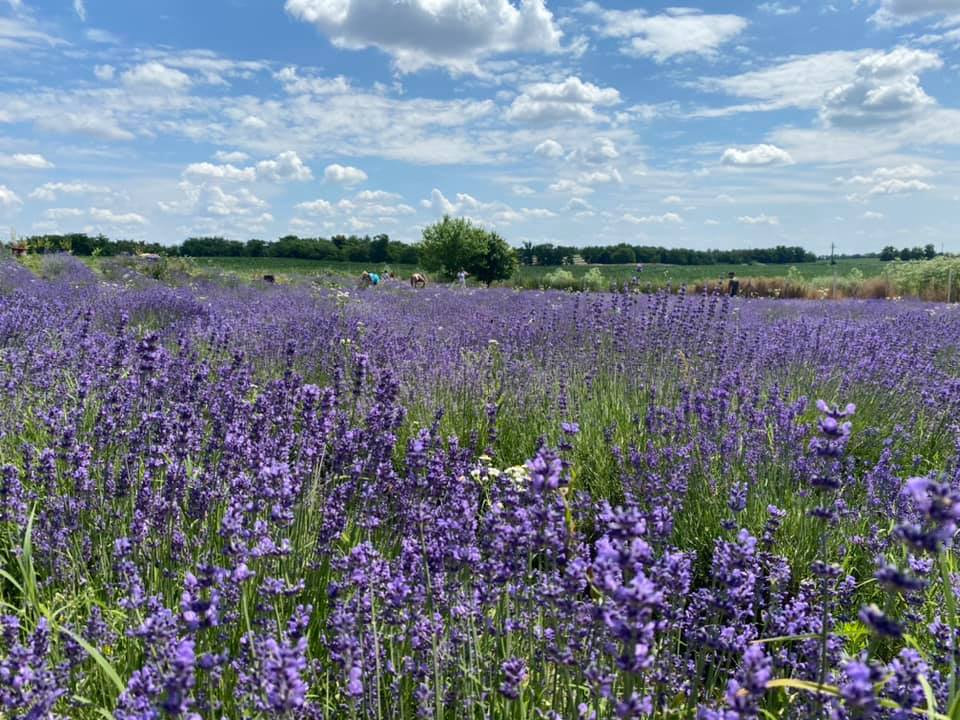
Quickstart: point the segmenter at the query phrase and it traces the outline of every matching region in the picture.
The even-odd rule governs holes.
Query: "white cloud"
[[[300,203],[296,205],[296,209],[301,210],[312,215],[330,215],[334,214],[335,210],[334,206],[328,201],[324,199],[316,199],[316,200]]]
[[[757,9],[765,13],[779,16],[792,15],[798,13],[801,8],[797,5],[786,5],[780,2],[766,2],[759,4]]]
[[[8,155],[0,154],[0,168],[19,169],[47,169],[52,168],[55,166],[43,156],[39,154],[27,154],[17,153],[12,155]]]
[[[859,61],[871,51],[832,51],[807,55],[792,56],[772,66],[728,77],[708,77],[696,83],[700,88],[713,92],[723,92],[735,97],[752,100],[747,104],[730,107],[711,107],[698,110],[693,114],[705,117],[721,116],[743,111],[768,111],[792,107],[808,109],[819,108],[826,93],[855,77]]]
[[[910,163],[910,164],[888,168],[884,167],[877,168],[867,175],[857,175],[844,179],[839,179],[843,182],[854,184],[872,185],[881,180],[890,178],[903,179],[930,177],[935,173],[928,168],[918,163]]]
[[[664,204],[673,205],[682,204],[683,200],[679,196],[675,195],[670,195],[664,198],[660,201]]]
[[[196,179],[202,179],[241,181],[252,181],[256,179],[256,168],[238,168],[230,164],[218,165],[206,162],[192,163],[187,166],[183,173],[185,177]]]
[[[119,126],[109,110],[72,112],[63,110],[58,107],[54,113],[39,112],[31,117],[41,129],[57,133],[85,135],[107,140],[125,141],[134,139],[134,134]]]
[[[207,162],[193,163],[187,166],[183,173],[185,177],[195,179],[223,180],[241,182],[251,182],[255,180],[271,182],[306,181],[313,179],[311,171],[293,150],[278,154],[275,159],[259,161],[255,166],[239,168],[230,163],[219,165]],[[243,153],[224,153],[223,157],[248,157]]]
[[[722,153],[721,164],[742,167],[752,167],[793,164],[793,159],[787,151],[770,144],[760,144],[744,150],[736,148],[728,148]]]
[[[551,184],[548,189],[553,192],[581,196],[590,194],[594,192],[593,188],[589,187],[568,179],[561,179]]]
[[[905,180],[893,178],[878,183],[868,190],[868,195],[910,193],[916,191],[923,191],[932,190],[934,186],[918,180]]]
[[[121,80],[126,87],[135,92],[153,92],[159,90],[178,92],[185,90],[191,85],[190,77],[179,70],[167,66],[159,62],[151,61],[134,67],[122,74]]]
[[[939,15],[960,14],[960,1],[956,0],[880,0],[880,9],[871,17],[871,21],[882,27],[894,26],[909,23],[927,17]]]
[[[867,211],[863,213],[862,218],[866,220],[881,220],[885,217],[883,213],[876,212],[872,211]]]
[[[825,96],[820,114],[821,119],[828,125],[841,126],[860,126],[906,120],[937,103],[920,87],[919,72],[942,67],[943,62],[935,52],[898,47],[887,53],[869,54],[858,63],[854,80],[831,89]]]
[[[659,62],[686,55],[697,55],[705,57],[715,57],[720,47],[733,39],[747,27],[748,21],[740,16],[729,14],[704,14],[698,10],[687,8],[668,8],[663,14],[649,15],[645,10],[608,10],[591,1],[584,4],[581,11],[600,18],[602,24],[598,31],[608,37],[629,39],[628,43],[621,47],[621,51],[631,56],[650,57]]]
[[[52,46],[62,45],[64,41],[38,30],[34,24],[27,20],[14,17],[0,17],[0,50],[9,49],[21,49],[33,47]]]
[[[22,201],[16,193],[5,185],[0,184],[0,208],[8,210],[18,208],[22,205]]]
[[[541,156],[549,158],[558,158],[563,156],[564,151],[562,145],[553,139],[546,139],[538,144],[534,149],[534,153]]]
[[[398,194],[381,190],[363,190],[355,196],[355,200],[362,202],[391,202],[401,199],[402,196]]]
[[[130,213],[118,214],[108,209],[103,209],[94,207],[90,209],[89,214],[92,219],[106,223],[121,225],[147,225],[147,220],[145,217],[136,213]]]
[[[531,196],[536,194],[536,191],[532,188],[526,185],[519,184],[515,185],[511,188],[513,194],[519,196]]]
[[[94,68],[94,74],[96,78],[102,81],[111,81],[115,76],[115,70],[114,66],[107,64],[97,65]]]
[[[304,163],[295,151],[286,151],[279,154],[275,159],[261,161],[256,164],[256,175],[259,180],[278,182],[296,181],[303,182],[313,179],[312,171]]]
[[[78,208],[49,208],[44,213],[44,217],[45,217],[51,220],[61,220],[69,218],[76,218],[86,216],[87,212]]]
[[[657,215],[643,216],[639,217],[629,213],[623,215],[622,220],[632,224],[678,224],[683,222],[682,217],[676,213],[668,212],[661,215]]]
[[[73,0],[73,6],[76,13],[80,20],[84,22],[86,21],[86,9],[84,0]]]
[[[609,171],[594,171],[582,173],[578,176],[577,181],[582,184],[589,185],[615,183],[623,183],[622,176],[616,168]]]
[[[186,179],[178,185],[184,196],[182,200],[160,201],[156,204],[165,213],[177,215],[201,214],[213,216],[216,221],[228,221],[232,218],[242,218],[247,221],[256,213],[261,212],[268,206],[266,202],[247,189],[242,187],[228,193],[219,186],[205,180],[196,183]],[[205,220],[203,224],[206,228],[205,232],[217,232],[217,226],[215,220]]]
[[[477,62],[486,57],[513,52],[556,52],[560,50],[561,34],[543,0],[523,0],[518,8],[509,0],[407,0],[401,3],[390,0],[286,0],[285,9],[293,17],[312,24],[329,37],[334,46],[349,49],[377,47],[391,55],[397,69],[403,72],[414,72],[429,66],[440,66],[455,72],[477,72]]]
[[[602,121],[606,118],[595,111],[596,106],[604,107],[618,104],[621,101],[619,91],[614,88],[601,88],[589,82],[584,82],[575,76],[569,76],[562,82],[553,83],[549,82],[537,83],[524,86],[523,91],[511,104],[505,114],[507,120],[540,123],[553,123],[568,120],[576,120],[594,122]]]
[[[769,216],[765,214],[761,214],[756,216],[738,216],[737,221],[742,224],[756,225],[764,224],[774,226],[779,225],[779,218],[776,216]]]
[[[213,158],[219,162],[229,164],[246,162],[250,157],[247,153],[236,151],[216,151]]]
[[[542,208],[521,208],[521,212],[525,217],[537,219],[546,219],[556,217],[556,213],[548,209]]]
[[[120,44],[120,39],[115,35],[106,30],[95,28],[89,28],[85,30],[84,34],[88,40],[95,43],[104,44]]]
[[[614,141],[607,137],[596,137],[591,142],[589,146],[576,149],[572,151],[568,157],[569,161],[581,163],[588,165],[606,165],[611,161],[621,156],[615,145]]]
[[[89,194],[108,195],[112,193],[111,189],[106,186],[102,186],[85,183],[74,183],[54,182],[45,184],[36,188],[29,194],[29,198],[39,200],[51,202],[55,200],[60,194],[73,195],[85,195]]]
[[[867,175],[856,175],[839,181],[849,184],[868,186],[865,192],[859,192],[848,195],[847,199],[853,202],[862,202],[868,200],[871,196],[904,194],[933,190],[934,186],[917,178],[927,178],[935,174],[931,170],[917,163],[893,167],[881,167],[877,168]]]
[[[308,77],[299,76],[296,67],[288,66],[276,73],[274,77],[283,85],[285,92],[298,95],[327,95],[348,93],[352,90],[349,82],[343,75],[330,78],[312,76]]]
[[[331,164],[326,167],[324,171],[324,180],[327,182],[345,185],[349,186],[361,183],[368,179],[367,174],[359,168],[337,164]]]

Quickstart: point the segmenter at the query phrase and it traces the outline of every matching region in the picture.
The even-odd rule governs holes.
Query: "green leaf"
[[[125,685],[114,668],[104,656],[93,646],[80,636],[68,629],[63,627],[58,627],[59,631],[69,636],[83,648],[96,662],[107,677],[121,693],[125,690]]]

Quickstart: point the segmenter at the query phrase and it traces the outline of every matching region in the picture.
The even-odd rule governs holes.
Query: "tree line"
[[[625,243],[609,246],[594,246],[578,247],[543,244],[534,245],[527,241],[519,251],[520,261],[526,265],[558,265],[573,264],[575,256],[579,255],[586,262],[592,264],[608,264],[657,263],[683,265],[740,264],[756,262],[768,264],[792,264],[816,261],[818,256],[799,247],[777,246],[773,248],[732,250],[699,250],[653,246],[631,245]]]
[[[879,256],[880,260],[885,261],[890,261],[898,259],[903,260],[915,260],[932,259],[939,256],[934,244],[928,244],[922,247],[918,246],[913,248],[904,247],[898,251],[894,246],[885,246],[882,250]]]
[[[30,253],[71,252],[76,255],[98,255],[107,256],[148,253],[171,256],[206,257],[271,257],[331,261],[407,264],[414,265],[429,263],[424,251],[429,247],[431,256],[436,254],[428,240],[432,235],[425,230],[423,241],[414,245],[393,240],[386,234],[368,235],[334,235],[329,238],[288,235],[273,241],[254,239],[244,241],[232,240],[217,236],[189,238],[179,245],[164,245],[124,239],[114,240],[101,234],[94,236],[81,233],[34,235],[20,240]],[[512,250],[519,264],[549,266],[572,265],[578,255],[588,264],[648,264],[697,265],[758,263],[771,264],[793,264],[817,261],[818,256],[797,246],[778,246],[771,248],[727,250],[699,250],[625,244],[579,247],[525,242],[520,249]],[[837,255],[838,258],[878,258],[882,261],[931,259],[939,255],[932,243],[923,247],[905,248],[886,247],[878,254]],[[486,232],[477,227],[458,224],[460,220],[445,219],[436,225],[456,235],[475,238],[468,244],[475,249],[476,239]],[[467,257],[458,251],[451,261],[454,265],[463,263]],[[512,252],[504,241],[505,252]]]

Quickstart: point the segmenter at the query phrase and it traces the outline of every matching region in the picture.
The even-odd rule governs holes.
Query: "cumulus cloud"
[[[316,200],[298,203],[295,208],[311,215],[330,215],[334,214],[335,210],[334,206],[328,201],[324,199],[316,199]]]
[[[601,88],[572,75],[559,83],[542,82],[524,86],[521,94],[515,98],[505,113],[508,120],[538,123],[551,123],[573,120],[596,122],[607,119],[594,108],[616,105],[621,102],[619,91],[614,88]]]
[[[573,195],[578,196],[588,195],[594,192],[593,188],[574,181],[569,179],[561,179],[549,185],[548,189],[553,192]]]
[[[558,142],[552,139],[546,139],[537,145],[534,149],[534,153],[543,157],[552,158],[558,158],[563,156],[564,152],[563,146]]]
[[[292,181],[303,182],[313,179],[312,171],[305,164],[295,151],[286,151],[279,154],[275,159],[261,161],[256,164],[256,175],[259,180],[278,182],[288,182]]]
[[[242,218],[246,221],[267,208],[268,204],[249,190],[243,187],[228,192],[214,182],[203,179],[198,183],[187,178],[178,185],[183,194],[183,199],[168,201],[160,201],[156,204],[163,212],[176,215],[203,214],[211,216],[219,220],[228,220],[232,218]],[[210,231],[216,231],[216,225],[211,221],[206,224]]]
[[[283,86],[285,92],[296,95],[326,95],[347,93],[352,90],[349,82],[343,75],[330,78],[311,76],[300,76],[296,67],[288,66],[277,72],[274,76]]]
[[[638,216],[628,213],[624,214],[622,218],[625,222],[632,224],[677,224],[682,223],[682,217],[676,213],[668,212],[661,215]]]
[[[0,208],[7,210],[16,209],[22,205],[22,201],[16,193],[5,185],[0,184]]]
[[[771,216],[761,213],[760,215],[752,216],[747,215],[738,217],[737,221],[742,224],[753,225],[769,225],[774,226],[779,225],[779,218],[776,216]]]
[[[94,220],[106,223],[118,225],[147,225],[147,219],[141,215],[133,212],[118,214],[109,209],[103,209],[94,207],[89,210],[90,217]]]
[[[115,67],[108,64],[103,64],[94,66],[94,74],[96,78],[102,81],[109,81],[113,79],[115,75]]]
[[[106,186],[95,185],[87,183],[69,182],[54,182],[50,183],[46,183],[34,189],[29,195],[30,199],[52,202],[60,195],[108,195],[112,193],[112,189]]]
[[[621,156],[614,141],[607,137],[595,137],[588,146],[574,149],[569,155],[569,161],[595,166],[598,165],[606,165]]]
[[[86,21],[86,11],[85,0],[73,0],[73,5],[75,12],[81,21],[84,22]]]
[[[220,180],[240,182],[251,182],[256,180],[270,182],[307,181],[313,178],[310,168],[305,165],[296,152],[288,151],[279,154],[275,159],[259,161],[255,166],[239,168],[230,163],[216,164],[207,162],[191,163],[184,171],[183,176],[195,180]],[[243,153],[224,153],[222,157],[248,157]]]
[[[748,21],[740,16],[729,14],[705,14],[698,10],[687,8],[667,8],[663,14],[651,15],[643,10],[608,10],[591,1],[584,4],[580,11],[598,18],[601,23],[599,30],[603,36],[628,40],[620,49],[626,54],[638,57],[649,57],[659,62],[687,55],[710,57],[716,56],[720,47],[732,40],[747,27]]]
[[[867,211],[863,213],[862,218],[866,220],[881,220],[885,217],[883,213],[872,211]]]
[[[663,198],[661,202],[664,204],[673,205],[682,204],[683,200],[679,196],[675,195],[670,195]]]
[[[839,126],[864,126],[905,120],[936,104],[935,100],[926,93],[920,85],[919,72],[942,67],[943,63],[937,54],[929,51],[899,47],[887,53],[870,54],[858,63],[855,78],[851,81],[834,88],[826,94],[820,114],[821,119],[828,125]]]
[[[10,155],[0,154],[0,168],[17,169],[47,169],[52,168],[55,166],[43,156],[39,154],[28,154],[19,153]]]
[[[531,196],[536,194],[536,191],[532,188],[526,185],[519,184],[515,185],[511,188],[513,194],[519,196]]]
[[[415,72],[428,66],[440,66],[454,72],[478,72],[477,62],[483,58],[506,53],[525,52],[558,52],[562,36],[543,0],[520,0],[519,7],[510,0],[410,0],[401,3],[390,0],[286,0],[285,9],[294,18],[315,25],[336,47],[351,49],[377,47],[391,56],[397,69],[402,72]]]
[[[758,167],[776,165],[785,165],[793,163],[793,159],[787,151],[770,144],[760,144],[747,149],[727,148],[721,156],[721,164],[740,167]]]
[[[361,169],[351,166],[346,166],[334,163],[326,167],[324,171],[324,179],[326,182],[350,186],[362,183],[368,179],[367,174]]]
[[[252,181],[256,179],[256,168],[238,168],[231,164],[218,165],[207,162],[190,163],[183,172],[183,176],[197,180],[205,179],[239,181]]]
[[[135,66],[121,75],[121,81],[130,90],[136,92],[150,92],[163,91],[180,92],[186,90],[191,84],[190,76],[181,71],[156,61],[152,61]]]
[[[932,170],[917,163],[912,163],[906,165],[891,167],[880,167],[865,175],[855,175],[849,178],[839,180],[845,183],[855,185],[866,186],[863,191],[850,194],[846,198],[853,202],[862,202],[879,195],[894,195],[928,191],[934,189],[933,185],[918,178],[928,178],[934,174]]]

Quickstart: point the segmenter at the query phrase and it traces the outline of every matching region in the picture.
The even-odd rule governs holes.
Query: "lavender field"
[[[292,285],[234,286],[196,278],[171,287],[132,272],[108,280],[66,257],[46,280],[7,260],[0,271],[0,716],[11,718],[211,719],[216,718],[703,718],[960,718],[959,559],[952,546],[960,516],[960,309],[946,305],[883,301],[732,300],[726,297],[384,287],[364,291]]]

